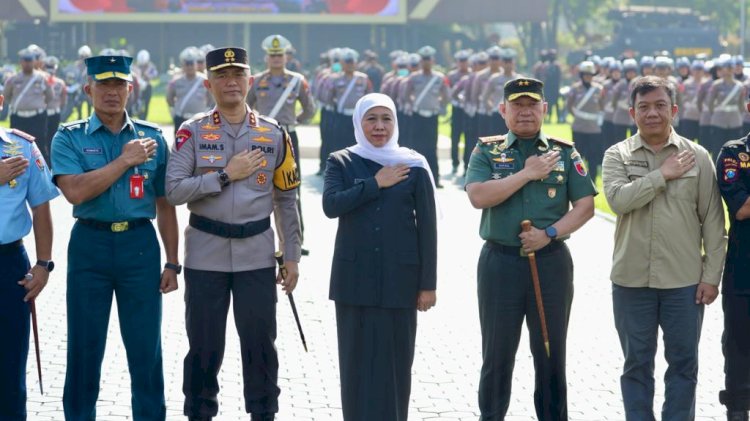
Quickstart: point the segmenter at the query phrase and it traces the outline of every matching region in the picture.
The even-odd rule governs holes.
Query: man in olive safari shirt
[[[637,134],[610,147],[605,153],[603,167],[603,184],[608,203],[617,216],[612,272],[614,318],[625,359],[621,387],[627,420],[653,420],[654,377],[653,372],[659,326],[663,332],[666,359],[669,367],[665,375],[665,397],[661,420],[687,420],[695,418],[695,391],[698,369],[698,344],[705,305],[716,300],[725,253],[724,215],[712,160],[704,148],[678,135],[670,126],[677,112],[673,89],[669,82],[650,76],[637,79],[632,88],[630,113],[639,129]]]

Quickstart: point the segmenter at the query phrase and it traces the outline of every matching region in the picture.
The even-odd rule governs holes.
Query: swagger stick
[[[547,355],[548,359],[550,356],[550,347],[547,327],[543,303],[536,259],[534,251],[529,253],[527,253],[532,277],[532,281],[535,293],[536,306],[537,308],[541,324],[541,329]],[[523,220],[521,224],[523,232],[528,232],[531,228],[531,220]]]
[[[302,328],[293,296],[290,291],[287,295],[289,300],[300,336],[303,346],[306,352],[308,352],[308,350],[304,334]],[[274,256],[279,266],[282,278],[286,279],[287,272],[286,270],[282,251],[276,251]]]
[[[43,386],[41,364],[40,353],[39,340],[37,319],[37,315],[35,305],[35,301],[33,298],[29,303],[30,310],[31,316],[36,357],[38,375],[41,395],[43,395]],[[33,279],[33,275],[29,274],[25,274],[25,278],[27,281]]]

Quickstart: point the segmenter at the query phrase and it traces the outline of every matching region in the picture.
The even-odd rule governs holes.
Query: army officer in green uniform
[[[479,404],[482,421],[503,421],[509,406],[514,362],[523,323],[526,317],[536,374],[534,399],[538,420],[567,420],[567,408],[565,363],[567,327],[573,293],[573,265],[565,240],[593,216],[595,188],[588,176],[580,155],[571,143],[546,136],[540,129],[548,108],[543,96],[543,82],[529,78],[519,78],[506,83],[500,111],[509,128],[508,134],[481,138],[471,156],[466,179],[466,190],[473,206],[482,210],[480,234],[485,241],[478,261],[478,298],[481,329],[483,362],[479,387]],[[535,251],[550,343],[550,357],[546,352],[536,305],[529,262],[527,254]],[[533,226],[530,231],[521,233],[522,220],[530,220]]]

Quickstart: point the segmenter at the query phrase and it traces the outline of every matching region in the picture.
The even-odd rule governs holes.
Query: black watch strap
[[[177,275],[178,274],[181,274],[182,270],[182,265],[176,264],[174,264],[167,262],[164,266],[165,269],[170,269],[175,271]]]
[[[224,187],[230,184],[231,182],[227,173],[222,169],[217,171],[219,177],[219,181],[221,186]]]
[[[39,260],[37,260],[36,265],[41,267],[45,269],[48,273],[49,272],[53,271],[55,266],[53,261]]]

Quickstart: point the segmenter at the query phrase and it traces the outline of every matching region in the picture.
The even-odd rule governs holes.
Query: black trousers
[[[681,119],[678,129],[678,134],[690,140],[697,140],[699,137],[699,124],[697,120],[693,120]]]
[[[397,111],[397,115],[399,132],[399,146],[413,148],[412,135],[412,119],[410,115],[407,115],[401,111]]]
[[[424,117],[416,114],[411,117],[412,130],[413,134],[411,147],[425,157],[432,173],[436,185],[438,185],[440,180],[437,156],[438,124],[438,116]]]
[[[335,113],[334,118],[333,131],[331,145],[332,149],[331,152],[337,151],[353,145],[356,143],[354,132],[354,127],[352,117],[341,113]]]
[[[184,362],[183,392],[185,396],[184,415],[196,417],[212,417],[217,415],[219,386],[217,377],[223,360],[225,345],[226,322],[231,296],[236,327],[240,340],[245,406],[247,413],[278,413],[278,398],[280,390],[277,384],[279,363],[274,343],[277,335],[276,322],[276,310],[277,294],[274,267],[259,270],[231,273],[196,270],[187,268],[185,274],[186,327],[190,348]]]
[[[452,165],[455,170],[458,167],[460,163],[458,152],[462,134],[464,134],[464,121],[466,117],[465,111],[461,108],[455,105],[452,107],[451,122],[451,155]]]
[[[295,162],[297,166],[298,171],[298,175],[300,179],[302,178],[301,173],[302,175],[300,160],[300,152],[299,140],[296,131],[288,132],[292,145],[294,152],[294,156]],[[304,225],[302,213],[301,196],[301,192],[298,188],[297,201],[296,199],[300,221],[301,241],[304,241]]]
[[[724,315],[724,330],[722,338],[722,349],[725,360],[724,370],[725,374],[725,390],[720,392],[720,402],[726,406],[728,410],[750,410],[750,335],[748,335],[748,326],[750,326],[750,296],[722,293],[722,303]]]
[[[524,319],[527,326],[535,370],[535,383],[534,400],[537,417],[541,421],[554,421],[567,420],[566,343],[568,323],[573,295],[573,263],[567,246],[563,243],[537,252],[536,259],[550,344],[550,358],[546,354],[530,271],[529,258],[501,250],[491,243],[486,243],[481,252],[478,264],[478,298],[483,360],[479,385],[479,407],[481,412],[480,421],[503,421],[510,403],[514,364]]]
[[[394,309],[373,307],[353,306],[336,303],[336,312],[343,421],[407,421],[411,386],[411,371],[414,355],[417,321],[416,309]]]
[[[182,124],[182,123],[186,121],[184,118],[177,116],[173,116],[174,129],[175,135],[176,137],[176,134]]]
[[[710,148],[710,144],[712,137],[713,131],[713,127],[709,125],[702,125],[701,126],[699,122],[699,134],[698,143],[705,148],[710,151],[709,146]]]
[[[728,141],[742,138],[744,135],[742,126],[734,128],[720,128],[712,125],[711,130],[711,135],[708,142],[703,145],[709,150],[714,160],[717,158],[724,143]]]
[[[631,127],[628,125],[622,125],[613,123],[611,131],[611,139],[610,146],[627,138],[628,138],[628,131]],[[631,135],[635,133],[633,132]]]
[[[588,164],[588,170],[592,180],[596,179],[598,167],[602,164],[604,149],[603,151],[602,137],[601,133],[584,133],[573,131],[573,139],[576,148],[587,162]]]
[[[473,117],[469,117],[467,114],[464,123],[465,143],[464,147],[463,160],[464,173],[465,173],[469,163],[472,152],[478,140],[478,118],[476,115]]]
[[[44,112],[32,117],[21,117],[16,114],[11,114],[10,119],[10,127],[27,133],[35,137],[37,143],[41,142],[48,147],[49,141],[45,141],[47,134],[47,116],[46,112]]]
[[[61,113],[50,115],[47,116],[47,132],[43,140],[37,139],[37,144],[48,166],[52,165],[51,164],[50,154],[51,150],[51,143],[54,136],[60,124],[61,120]]]
[[[330,138],[329,132],[330,118],[330,111],[323,108],[321,108],[320,113],[320,121],[319,126],[321,138],[321,145],[319,151],[319,174],[323,173],[325,169],[327,157],[330,152],[328,147],[328,143]]]

